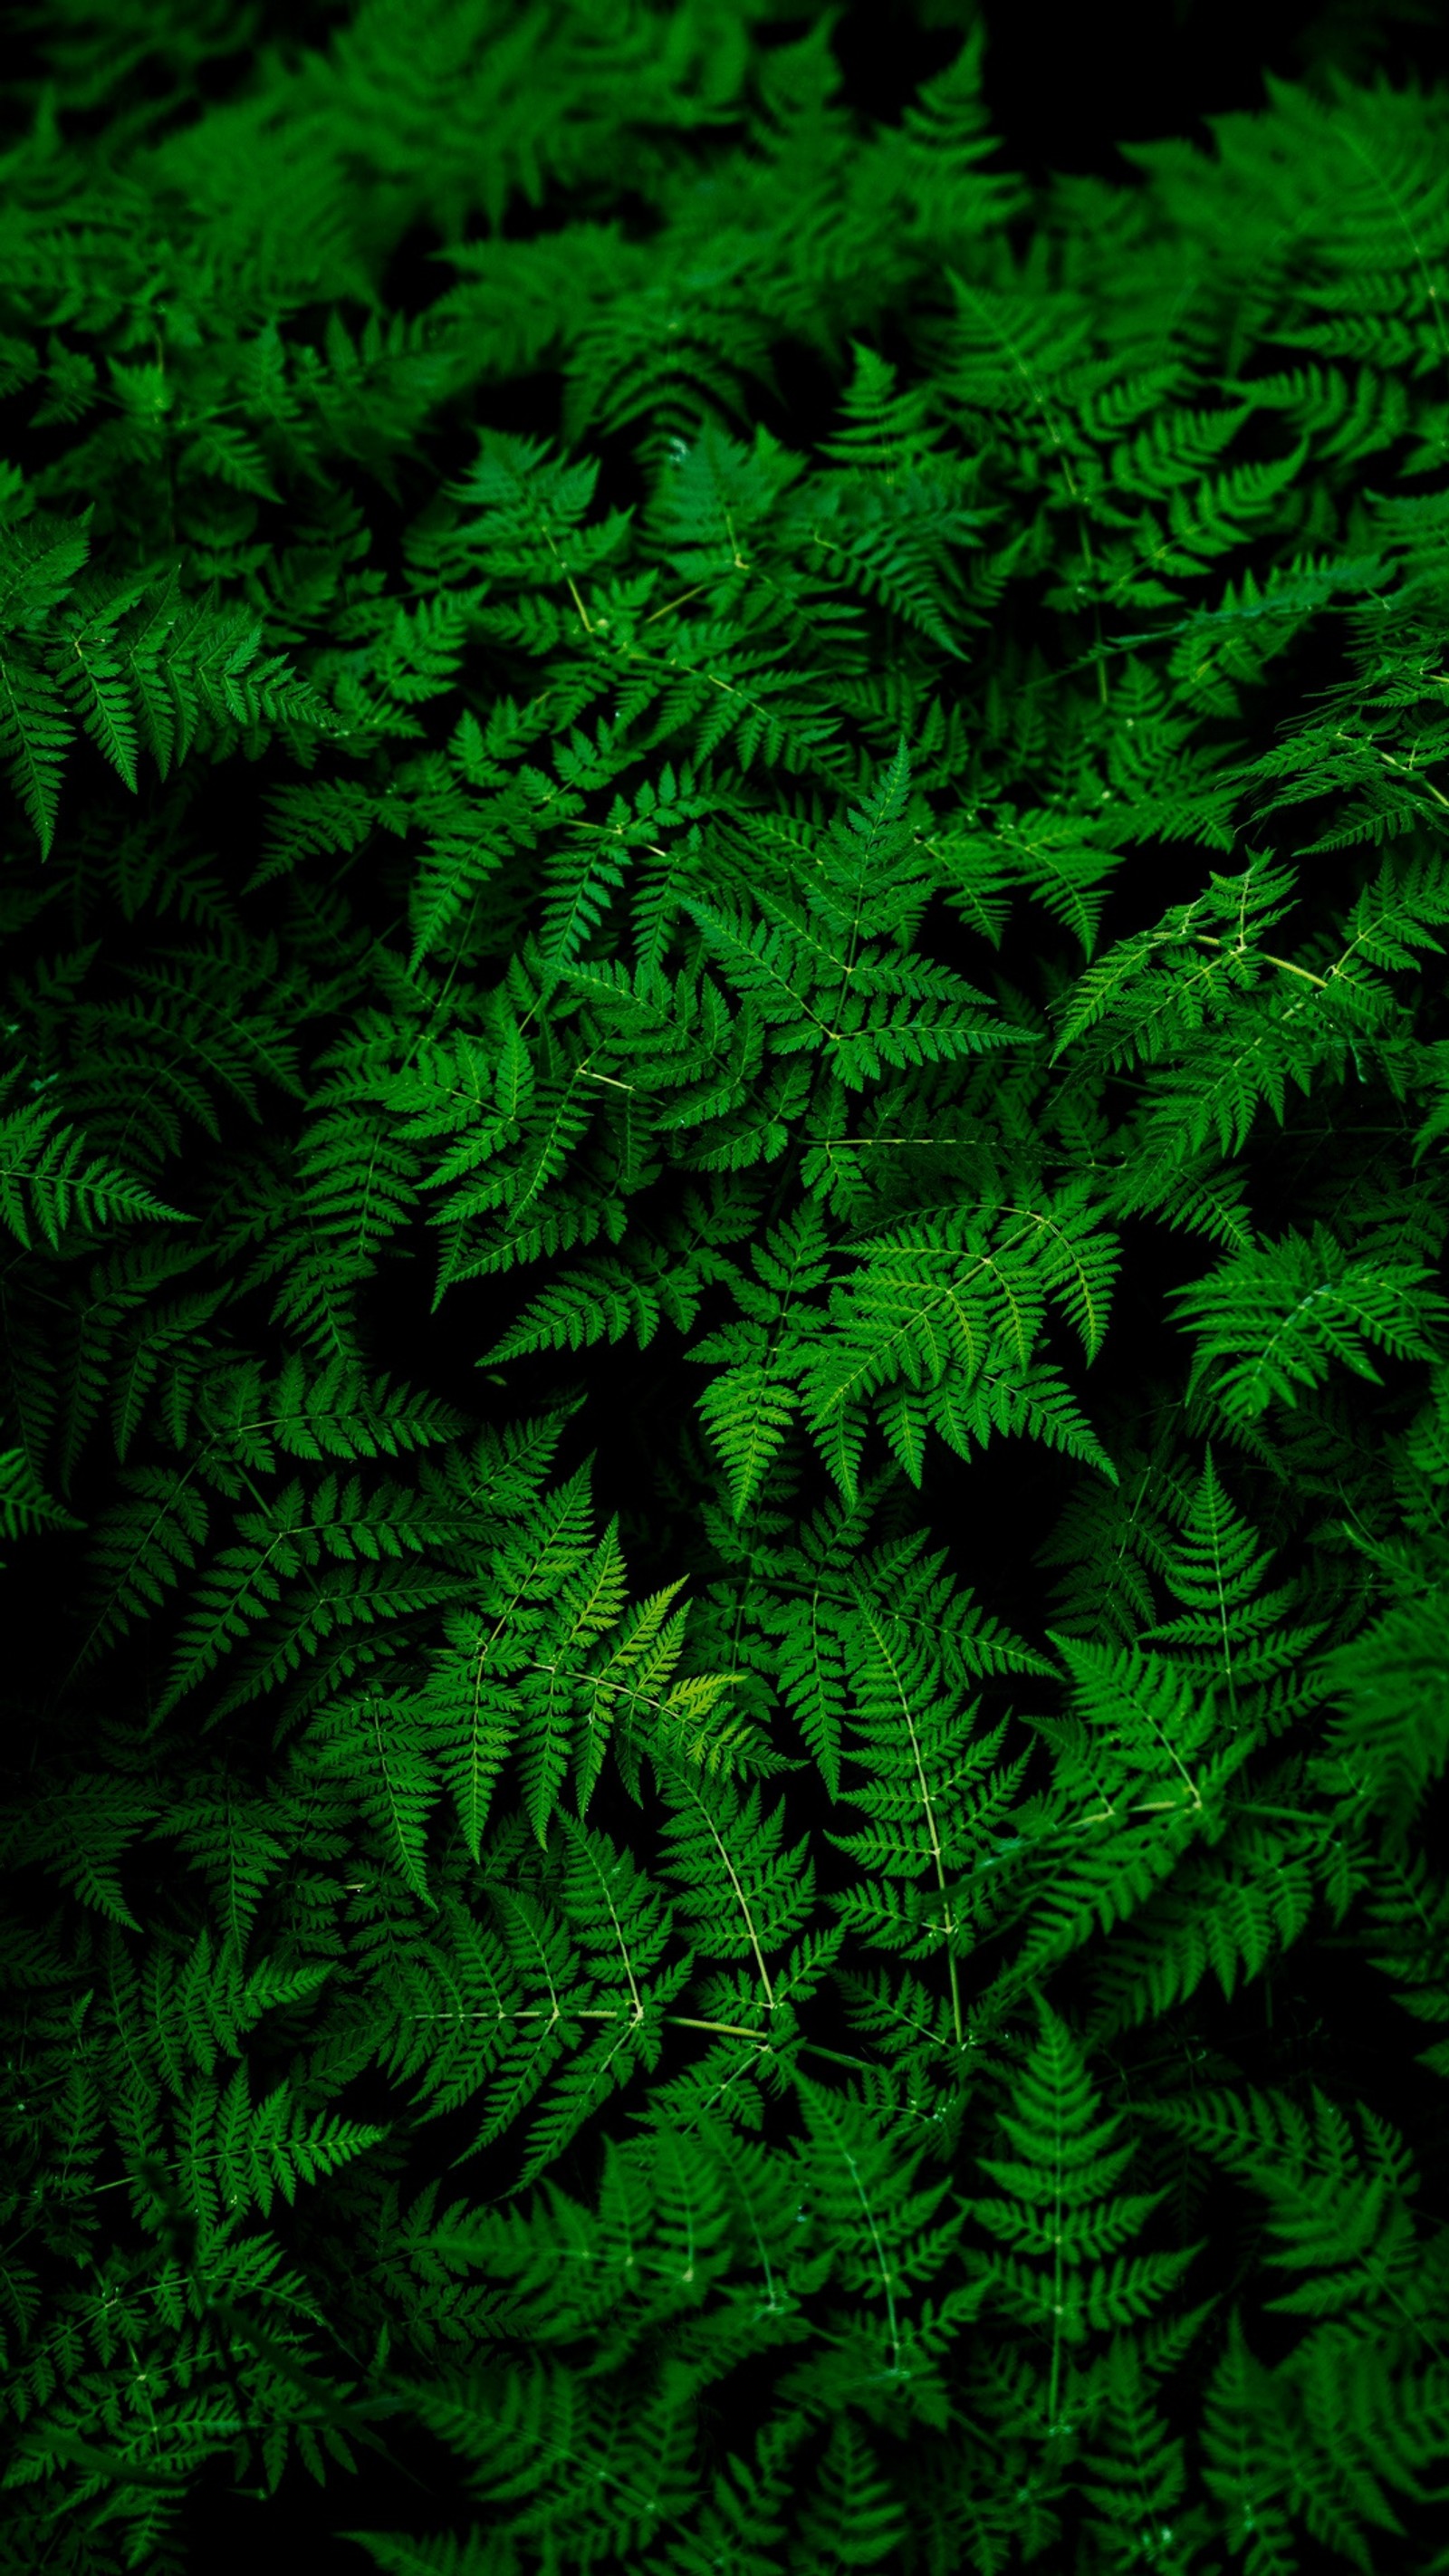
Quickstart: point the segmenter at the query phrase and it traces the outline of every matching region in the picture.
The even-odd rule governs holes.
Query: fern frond
[[[64,1229],[76,1220],[92,1232],[104,1224],[132,1218],[195,1222],[195,1216],[171,1207],[121,1171],[99,1158],[86,1159],[86,1137],[69,1123],[58,1123],[53,1109],[44,1101],[0,1108],[0,1219],[26,1250],[32,1247],[31,1223],[37,1225],[45,1242],[56,1249]]]
[[[1132,2158],[1132,2147],[1114,2144],[1122,2123],[1115,2115],[1100,2116],[1097,2096],[1070,2030],[1038,1995],[1036,2009],[1040,2036],[1013,2088],[1013,2109],[998,2116],[1011,2155],[977,2158],[984,2172],[1006,2196],[974,2198],[968,2203],[971,2219],[1005,2251],[971,2251],[969,2268],[989,2285],[992,2304],[1043,2328],[1050,2340],[1049,2421],[1055,2422],[1066,2348],[1081,2346],[1092,2332],[1122,2331],[1149,2317],[1180,2280],[1200,2246],[1171,2253],[1127,2253],[1161,2194],[1120,2194],[1115,2187]]]
[[[1333,1358],[1374,1383],[1381,1382],[1364,1346],[1371,1344],[1399,1358],[1437,1359],[1449,1302],[1426,1282],[1433,1276],[1426,1266],[1354,1256],[1319,1222],[1309,1237],[1294,1231],[1220,1266],[1201,1281],[1172,1293],[1172,1303],[1199,1338],[1189,1388],[1206,1383],[1228,1420],[1251,1419],[1273,1402],[1296,1403],[1298,1388],[1324,1384]]]

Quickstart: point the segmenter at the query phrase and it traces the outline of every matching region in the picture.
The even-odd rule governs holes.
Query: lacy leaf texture
[[[784,2576],[1449,2569],[1449,1524],[1449,766],[1449,98],[1331,70],[1185,141],[1126,146],[1132,180],[1017,177],[986,113],[980,26],[890,126],[842,105],[830,14],[736,0],[624,9],[578,0],[367,0],[303,41],[260,41],[255,8],[67,4],[45,12],[51,71],[0,155],[0,1510],[7,1567],[0,2270],[5,2568],[175,2576],[275,2534],[391,2576]]]

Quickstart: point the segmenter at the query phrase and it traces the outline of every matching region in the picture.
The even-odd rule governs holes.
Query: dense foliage
[[[1136,182],[1015,176],[985,111],[978,26],[896,123],[869,130],[839,102],[830,11],[763,0],[369,0],[263,42],[257,9],[56,10],[50,84],[0,168],[0,936],[0,1496],[7,1566],[0,2235],[9,2568],[171,2574],[276,2527],[398,2576],[1008,2571],[1449,2570],[1449,1882],[1441,1863],[1449,1721],[1449,1029],[1443,1005],[1449,566],[1449,96],[1325,73],[1187,140],[1130,147]]]

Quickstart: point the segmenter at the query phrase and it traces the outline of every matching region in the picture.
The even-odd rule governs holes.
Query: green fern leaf
[[[1427,1266],[1352,1255],[1320,1222],[1308,1239],[1295,1231],[1219,1267],[1204,1280],[1171,1293],[1176,1312],[1196,1331],[1199,1343],[1188,1390],[1207,1382],[1227,1419],[1250,1420],[1275,1400],[1292,1405],[1300,1388],[1322,1385],[1335,1358],[1374,1383],[1381,1382],[1364,1345],[1369,1342],[1399,1358],[1437,1359],[1449,1301],[1426,1283],[1432,1275]]]

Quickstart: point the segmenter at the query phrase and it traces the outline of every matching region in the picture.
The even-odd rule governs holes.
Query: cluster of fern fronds
[[[49,11],[49,77],[0,160],[0,1524],[7,1563],[0,2230],[6,2568],[179,2576],[268,2510],[397,2576],[796,2576],[883,2564],[911,2576],[1449,2568],[1449,1887],[1442,1835],[1449,1736],[1449,1046],[1441,965],[1449,916],[1449,99],[1330,78],[1213,122],[1213,146],[1132,146],[1141,185],[1015,177],[986,117],[980,28],[895,125],[868,131],[840,98],[830,13],[753,0],[370,0],[271,41],[258,5]]]

